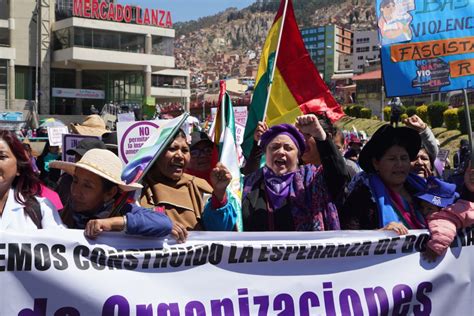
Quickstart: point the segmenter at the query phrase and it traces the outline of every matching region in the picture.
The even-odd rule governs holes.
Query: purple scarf
[[[271,207],[275,210],[281,208],[283,205],[290,192],[290,188],[295,174],[295,172],[291,172],[284,175],[280,176],[275,175],[272,170],[265,166],[263,169],[263,174],[265,186],[265,190],[268,198],[267,201]]]

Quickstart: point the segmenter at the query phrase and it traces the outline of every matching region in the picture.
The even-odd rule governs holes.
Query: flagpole
[[[220,87],[221,101],[220,108],[221,120],[220,125],[220,130],[221,135],[216,136],[219,137],[218,142],[219,143],[221,142],[222,134],[224,134],[224,138],[225,137],[225,133],[222,133],[225,131],[225,126],[227,125],[225,121],[225,112],[224,114],[225,108],[224,106],[225,102],[226,84],[227,83],[223,82]],[[219,156],[221,156],[221,154],[219,151]]]
[[[275,54],[275,58],[273,63],[272,72],[270,78],[269,83],[266,100],[264,110],[264,115],[262,121],[265,121],[266,117],[266,113],[267,111],[272,89],[274,75],[278,57],[281,41],[282,35],[284,28],[286,18],[286,14],[289,0],[284,0],[285,4],[283,13],[282,18],[282,24],[280,30],[277,44],[277,48]]]

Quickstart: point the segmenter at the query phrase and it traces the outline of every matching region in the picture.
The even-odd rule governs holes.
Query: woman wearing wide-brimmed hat
[[[282,124],[274,126],[265,131],[261,137],[261,146],[265,154],[266,162],[264,167],[248,175],[245,179],[242,202],[242,212],[244,231],[312,231],[335,230],[340,229],[338,214],[334,202],[337,198],[341,197],[346,182],[349,178],[343,157],[329,138],[315,115],[306,115],[298,117],[296,125]],[[313,138],[321,159],[321,165],[317,166],[310,164],[300,166],[300,161],[307,148],[305,139]]]
[[[379,229],[383,228],[395,231],[400,234],[406,233],[408,229],[416,229],[425,228],[426,225],[414,195],[424,190],[425,180],[410,171],[410,162],[415,160],[420,149],[421,141],[419,133],[413,129],[405,127],[395,128],[389,125],[384,125],[377,130],[362,150],[359,156],[359,164],[364,171],[357,175],[349,185],[347,198],[340,212],[341,225],[343,229]]]
[[[96,238],[102,231],[124,231],[129,234],[136,235],[162,237],[172,233],[180,242],[185,240],[184,232],[172,230],[172,224],[169,218],[164,214],[140,207],[134,204],[126,204],[123,208],[120,216],[110,217],[116,199],[122,191],[132,191],[143,188],[140,184],[135,183],[127,184],[121,180],[122,164],[119,158],[110,151],[103,149],[91,149],[76,163],[56,161],[50,163],[51,168],[61,169],[73,176],[73,182],[71,186],[71,196],[68,204],[61,213],[62,220],[69,228],[84,229],[87,237]]]

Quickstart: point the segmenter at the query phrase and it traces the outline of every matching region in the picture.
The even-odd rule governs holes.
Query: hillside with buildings
[[[279,5],[279,1],[260,0],[243,10],[232,8],[218,14],[189,22],[176,24],[175,54],[177,67],[191,70],[191,86],[195,88],[200,87],[204,88],[206,84],[226,77],[255,77],[258,65],[260,51]],[[375,9],[373,0],[294,0],[294,7],[296,18],[301,28],[335,24],[351,30],[370,29],[375,28]]]

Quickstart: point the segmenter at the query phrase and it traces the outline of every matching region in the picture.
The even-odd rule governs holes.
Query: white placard
[[[62,146],[62,139],[64,134],[68,134],[69,133],[68,128],[67,126],[59,126],[55,127],[47,127],[48,134],[48,138],[50,146]]]

